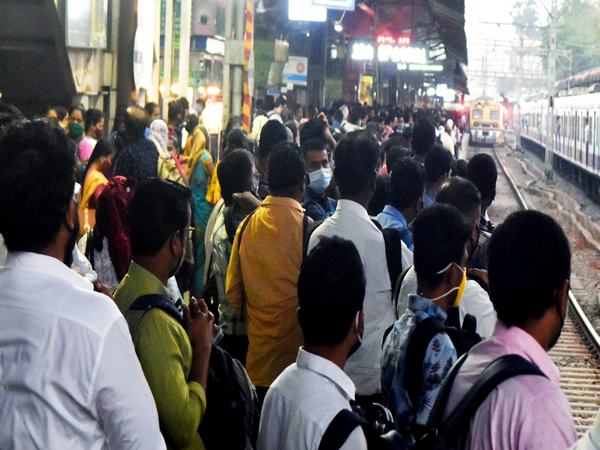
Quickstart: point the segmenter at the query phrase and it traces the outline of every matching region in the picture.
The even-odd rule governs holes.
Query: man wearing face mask
[[[355,399],[355,385],[344,371],[346,360],[360,345],[364,328],[363,304],[366,282],[360,255],[352,242],[338,237],[323,237],[302,263],[298,279],[298,322],[302,330],[304,346],[299,349],[296,362],[289,366],[272,384],[266,396],[262,410],[257,449],[262,450],[285,449],[289,450],[318,449],[325,431],[336,415],[343,409],[350,410],[350,401]],[[341,449],[367,449],[367,443],[361,427],[356,427],[348,437]]]
[[[161,430],[169,448],[189,449],[203,448],[198,428],[206,408],[206,392],[209,361],[213,339],[214,318],[201,298],[200,303],[192,299],[189,308],[179,299],[174,297],[167,287],[168,279],[177,273],[182,263],[193,229],[191,225],[191,191],[186,187],[171,181],[153,178],[137,189],[129,207],[130,237],[133,260],[128,272],[114,294],[115,302],[125,317],[130,321],[132,306],[136,300],[145,295],[157,294],[175,306],[175,313],[184,316],[187,330],[181,325],[181,321],[160,308],[154,307],[143,314],[134,331],[136,350],[147,380],[155,400],[161,425]]]
[[[456,207],[471,225],[471,232],[467,246],[469,261],[478,246],[480,206],[481,198],[477,189],[473,183],[466,179],[459,177],[451,177],[443,183],[436,198],[436,202],[448,204]],[[464,293],[462,300],[459,306],[457,315],[452,316],[453,326],[462,327],[466,315],[470,314],[477,319],[476,330],[481,337],[488,338],[492,333],[496,324],[497,316],[487,292],[481,287],[480,282],[487,287],[487,271],[477,271],[477,275],[483,275],[478,282],[469,271]],[[403,279],[398,298],[398,316],[402,315],[407,308],[409,295],[417,292],[417,278],[414,268],[411,268]]]
[[[445,323],[449,308],[458,306],[466,283],[467,243],[471,232],[471,226],[460,212],[452,205],[435,204],[420,213],[413,223],[414,265],[417,276],[417,293],[409,296],[408,309],[394,325],[384,343],[381,361],[382,370],[381,375],[382,392],[385,404],[392,412],[398,429],[409,442],[420,433],[420,427],[426,424],[443,380],[458,357],[453,342],[447,332],[441,331],[433,335],[426,348],[421,364],[417,364],[417,369],[411,371],[406,367],[414,361],[409,354],[415,346],[413,334],[426,326],[433,326],[434,321]],[[419,376],[420,383],[414,383],[414,375]],[[415,373],[422,366],[422,372]]]
[[[306,169],[310,178],[310,183],[305,190],[303,206],[306,211],[306,214],[314,220],[324,220],[335,212],[337,201],[325,195],[325,193],[331,181],[332,176],[329,158],[326,148],[325,143],[319,139],[311,139],[302,146],[306,163]]]
[[[492,336],[471,349],[455,379],[445,409],[444,418],[454,409],[488,364],[503,355],[516,354],[535,364],[545,375],[517,375],[499,384],[483,402],[472,417],[468,431],[459,438],[458,449],[565,449],[575,442],[576,436],[569,402],[559,386],[560,372],[547,353],[558,340],[567,312],[571,254],[567,237],[553,218],[536,211],[524,211],[511,214],[493,233],[488,250],[490,295],[498,316],[498,323]]]

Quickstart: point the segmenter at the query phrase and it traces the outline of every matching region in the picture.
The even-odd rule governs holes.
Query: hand
[[[216,327],[213,314],[209,311],[204,299],[197,300],[192,297],[189,307],[185,304],[183,306],[183,314],[187,329],[188,337],[193,348],[200,347],[212,347],[213,337]]]
[[[112,293],[109,289],[103,282],[98,279],[97,280],[93,282],[94,290],[96,292],[98,292],[103,294],[113,299]]]
[[[236,193],[232,194],[232,199],[234,203],[238,206],[243,213],[249,214],[261,205],[261,201],[257,198],[251,193],[251,192],[247,191],[242,193]]]
[[[468,274],[478,277],[483,281],[489,286],[489,284],[488,271],[486,270],[474,268],[471,268],[467,270]]]

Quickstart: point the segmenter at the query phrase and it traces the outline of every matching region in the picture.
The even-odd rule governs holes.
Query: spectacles
[[[186,240],[191,240],[193,235],[194,227],[189,227],[179,230],[182,234]]]

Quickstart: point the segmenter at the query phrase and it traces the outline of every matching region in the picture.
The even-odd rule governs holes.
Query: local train
[[[470,112],[470,145],[485,144],[494,144],[503,142],[504,130],[503,122],[504,116],[503,112],[504,108],[502,104],[485,98],[475,100],[471,103]]]
[[[600,93],[558,97],[554,98],[554,115],[552,119],[553,129],[554,153],[584,169],[598,175],[600,168]],[[549,125],[547,120],[548,108],[548,99],[540,99],[522,103],[521,116],[522,135],[536,142],[545,147],[547,143],[547,130]],[[517,127],[516,121],[512,126]],[[515,113],[515,121],[518,119]]]

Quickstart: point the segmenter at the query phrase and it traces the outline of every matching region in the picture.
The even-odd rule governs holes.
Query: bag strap
[[[444,380],[431,412],[426,427],[429,432],[422,437],[422,441],[433,438],[441,434],[447,441],[456,440],[460,433],[466,431],[469,421],[483,402],[494,389],[504,381],[515,376],[528,374],[546,376],[535,364],[516,354],[505,355],[495,360],[486,367],[476,382],[442,424],[442,417],[449,398],[453,383],[460,368],[468,356],[466,352],[452,368]]]
[[[433,338],[440,332],[445,332],[445,327],[443,322],[439,319],[435,317],[428,317],[418,323],[408,337],[408,342],[405,360],[405,388],[408,393],[413,408],[417,410],[423,384],[423,364],[428,346]]]
[[[381,231],[384,238],[386,257],[386,262],[392,291],[395,290],[394,282],[403,271],[402,266],[402,244],[400,231],[395,228],[383,228],[379,222],[375,219],[371,220],[377,228]]]
[[[308,247],[310,239],[310,238],[315,230],[323,223],[323,220],[315,220],[317,221],[313,221],[310,225],[308,225],[304,233],[303,242],[303,259],[305,259],[308,253]]]
[[[239,240],[239,247],[237,248],[241,248],[241,243],[242,237],[248,225],[250,220],[253,215],[258,209],[257,207],[256,209],[249,214],[243,222],[241,226]]]
[[[318,450],[339,450],[343,445],[349,436],[355,428],[363,423],[367,422],[352,410],[342,409],[334,418],[327,428],[321,440]]]
[[[229,242],[233,244],[235,238],[235,234],[237,229],[235,225],[233,206],[228,206],[230,207],[225,207],[224,212],[224,223]]]
[[[185,323],[181,314],[177,308],[169,298],[160,294],[150,294],[141,296],[135,300],[128,310],[125,316],[134,345],[137,350],[137,328],[144,314],[152,308],[159,308],[175,319],[185,330],[186,328]]]
[[[408,272],[413,266],[412,265],[407,268],[401,273],[396,281],[394,288],[393,299],[394,314],[396,314],[396,319],[400,318],[397,311],[398,307],[399,297],[402,285],[403,282]]]
[[[534,375],[546,376],[536,365],[519,355],[511,354],[498,358],[488,365],[474,385],[469,390],[465,396],[443,424],[440,428],[444,436],[456,437],[461,431],[465,430],[468,422],[483,402],[494,389],[504,381],[514,376],[527,374]]]

